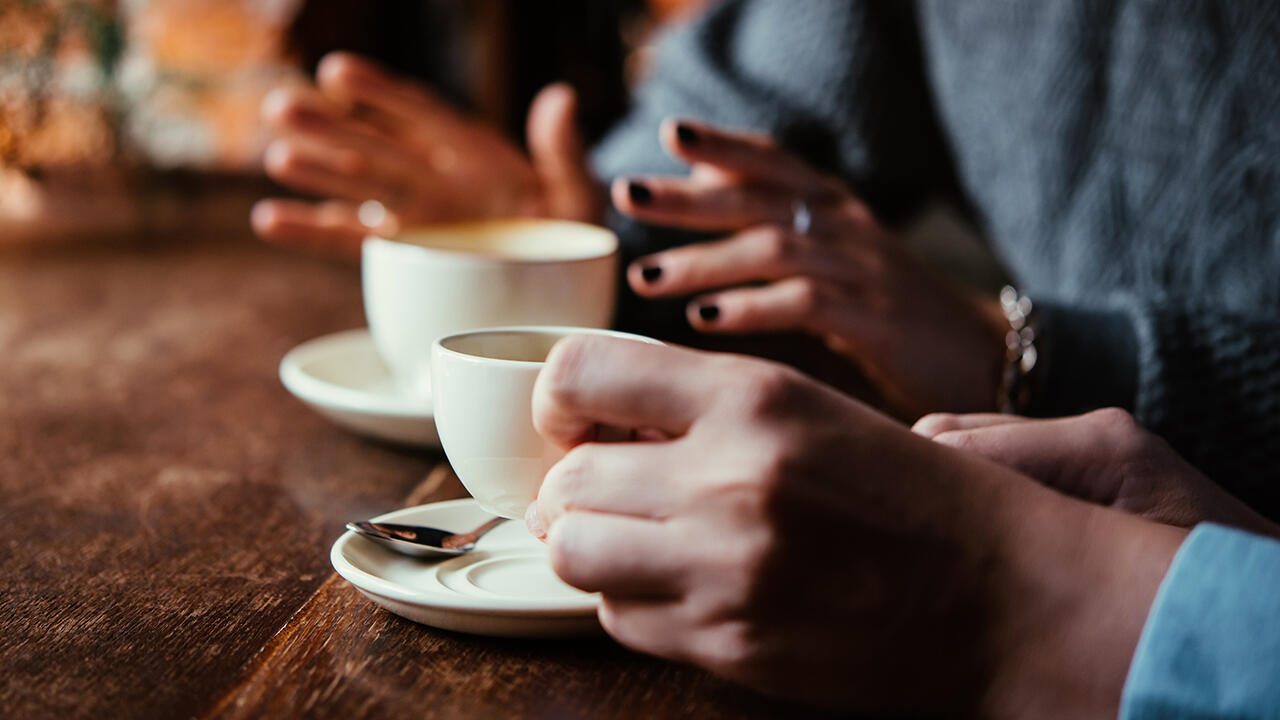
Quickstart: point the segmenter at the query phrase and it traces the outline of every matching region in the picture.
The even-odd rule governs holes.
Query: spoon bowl
[[[477,541],[485,534],[507,519],[496,516],[467,533],[457,533],[425,526],[366,521],[346,523],[346,528],[351,531],[401,554],[421,558],[442,558],[462,555],[474,549]]]

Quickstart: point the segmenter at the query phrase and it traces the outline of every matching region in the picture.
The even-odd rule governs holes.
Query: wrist
[[[1146,521],[1119,512],[1066,498],[1036,486],[1040,498],[1023,498],[1011,531],[1005,533],[1000,556],[1009,575],[1000,579],[991,652],[992,675],[983,704],[983,715],[1002,718],[1115,717],[1130,663],[1155,595],[1187,531]]]

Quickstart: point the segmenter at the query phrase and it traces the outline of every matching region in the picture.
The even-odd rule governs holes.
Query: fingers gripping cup
[[[362,282],[366,317],[374,343],[400,389],[423,398],[430,395],[430,359],[432,343],[441,336],[476,328],[519,325],[609,327],[615,304],[618,240],[610,230],[586,224],[558,220],[518,219],[481,221],[407,229],[390,239],[368,237],[362,248]]]
[[[440,338],[432,347],[432,384],[437,426],[444,451],[460,481],[486,511],[508,518],[522,518],[529,504],[533,502],[546,471],[565,454],[543,439],[534,429],[532,417],[532,396],[534,384],[554,343],[567,336],[581,333],[600,334],[657,344],[656,340],[618,332],[570,327],[508,327],[465,332]]]

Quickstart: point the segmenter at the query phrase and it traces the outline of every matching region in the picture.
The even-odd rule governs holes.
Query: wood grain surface
[[[276,379],[276,366],[284,352],[305,339],[362,324],[357,269],[279,252],[243,237],[208,239],[164,237],[149,242],[0,254],[0,645],[0,705],[10,717],[740,717],[792,715],[795,711],[695,671],[630,653],[605,638],[562,642],[503,641],[454,634],[417,625],[381,610],[332,573],[326,553],[346,520],[384,512],[402,504],[458,496],[457,484],[425,479],[440,457],[364,441],[324,422],[287,394]]]

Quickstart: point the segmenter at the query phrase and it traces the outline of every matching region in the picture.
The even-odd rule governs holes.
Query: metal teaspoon
[[[455,533],[430,527],[381,522],[348,522],[345,527],[351,531],[381,544],[398,553],[421,558],[457,556],[473,550],[479,538],[507,519],[496,516],[467,533]]]

